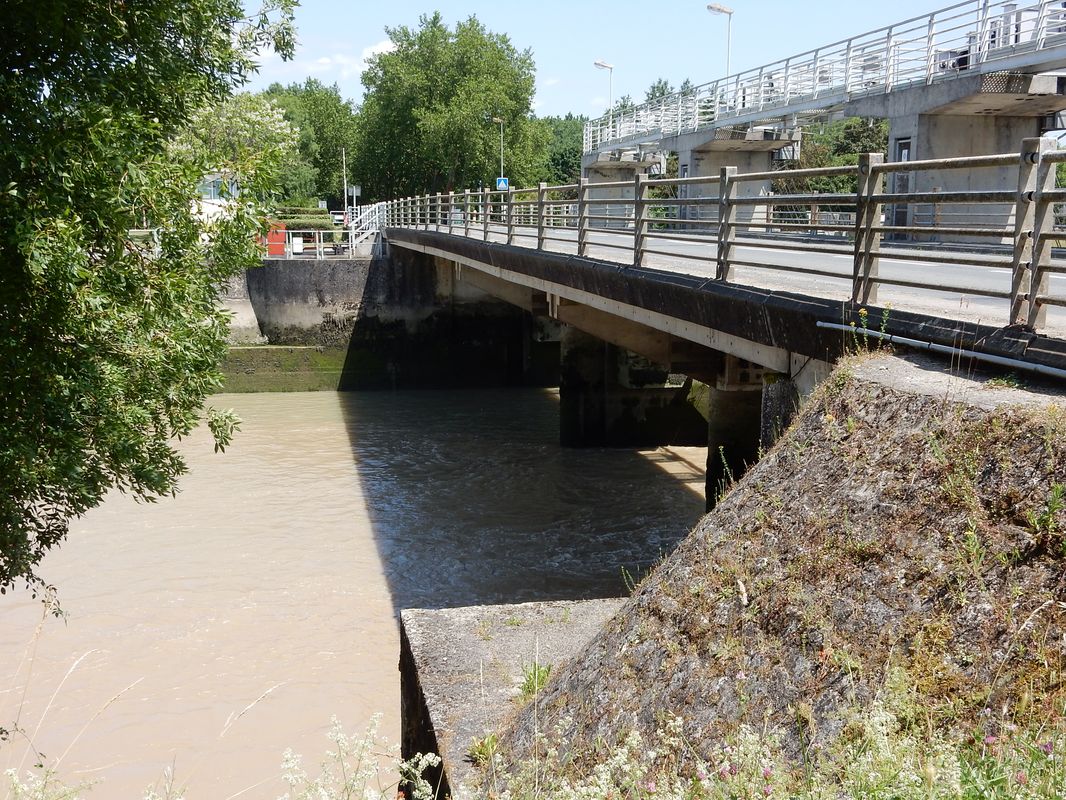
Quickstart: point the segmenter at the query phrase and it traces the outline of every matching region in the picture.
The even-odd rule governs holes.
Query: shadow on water
[[[436,608],[480,604],[622,596],[627,592],[622,568],[638,579],[685,536],[703,512],[703,496],[686,485],[683,475],[669,474],[654,463],[661,451],[649,458],[631,449],[563,449],[558,443],[558,399],[553,392],[535,389],[492,389],[484,390],[337,393],[375,539],[396,611],[409,607]],[[702,477],[697,464],[673,460],[689,478]]]

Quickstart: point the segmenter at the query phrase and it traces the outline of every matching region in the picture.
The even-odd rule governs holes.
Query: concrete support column
[[[688,384],[671,383],[666,372],[642,358],[565,324],[560,335],[560,441],[563,446],[653,446],[663,444],[703,445],[706,440],[706,425],[703,418],[689,400]]]

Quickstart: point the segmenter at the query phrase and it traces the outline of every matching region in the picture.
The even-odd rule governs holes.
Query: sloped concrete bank
[[[635,729],[651,742],[667,714],[681,717],[685,742],[705,756],[744,726],[776,732],[784,753],[799,763],[810,748],[833,748],[853,711],[868,706],[884,687],[889,669],[905,673],[929,723],[951,736],[1013,724],[1020,716],[1062,726],[1066,653],[1066,502],[1066,395],[1060,387],[1023,390],[995,381],[952,374],[947,365],[917,356],[902,358],[878,355],[848,360],[809,400],[788,432],[594,635],[556,667],[535,708],[501,710],[500,750],[511,765],[531,758],[536,731],[552,731],[566,769],[583,771]],[[418,665],[422,693],[437,694],[442,676]],[[447,771],[461,771],[454,748],[445,747]]]
[[[434,785],[440,783],[439,797],[462,797],[474,766],[468,755],[472,743],[491,734],[513,715],[522,700],[519,690],[525,675],[536,665],[551,667],[579,655],[590,639],[622,605],[620,598],[565,602],[537,602],[432,610],[407,609],[401,613],[401,742],[404,758],[428,751],[442,755],[445,769],[427,776]]]

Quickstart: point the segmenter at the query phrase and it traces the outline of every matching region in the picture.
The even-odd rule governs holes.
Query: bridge
[[[718,176],[670,179],[637,174],[631,183],[632,197],[596,198],[592,181],[522,190],[453,192],[397,199],[377,206],[378,221],[388,246],[419,254],[455,281],[561,323],[563,440],[572,444],[615,443],[601,434],[643,402],[640,382],[630,378],[648,363],[711,385],[722,422],[711,421],[711,450],[737,448],[733,430],[746,424],[757,429],[765,444],[783,426],[797,397],[811,391],[842,352],[886,338],[906,345],[945,352],[971,369],[976,359],[1066,379],[1066,261],[1052,247],[1066,236],[1055,224],[1055,205],[1066,202],[1066,190],[1055,188],[1055,167],[1066,159],[1052,139],[1027,139],[1019,152],[932,161],[886,162],[881,154],[864,154],[857,166],[742,174],[729,167]],[[935,192],[885,190],[889,176],[983,171],[1009,172],[1011,189]],[[1012,207],[1011,226],[957,225],[951,215],[934,211],[923,225],[894,225],[895,208],[926,205],[979,209],[991,205]],[[824,176],[854,180],[853,192],[818,194],[802,191],[803,182]],[[792,188],[776,194],[743,196],[743,184],[770,180]],[[703,185],[713,197],[693,199],[682,188]],[[605,341],[616,348],[608,355],[594,346]],[[698,211],[714,205],[714,221]],[[720,478],[711,464],[708,484]],[[944,242],[963,232],[966,242]]]
[[[832,114],[890,117],[870,112],[880,102],[884,108],[888,96],[911,88],[974,82],[971,78],[992,74],[1032,75],[1061,68],[1066,64],[1066,6],[1059,0],[1043,0],[1034,4],[996,3],[985,0],[968,1],[693,87],[632,108],[609,112],[584,126],[584,153],[591,153],[625,144],[661,144],[665,140],[700,131],[727,131],[726,139],[734,138],[746,127],[762,125],[786,127],[827,118]],[[1029,114],[1051,114],[1065,107],[1057,99],[1027,110]],[[860,99],[865,113],[855,110]]]
[[[680,177],[716,175],[722,167],[735,166],[742,172],[769,172],[778,156],[793,158],[802,147],[803,127],[845,115],[888,120],[890,161],[925,160],[994,154],[1016,149],[1020,141],[1066,126],[1059,113],[1066,108],[1066,80],[1048,71],[1066,68],[1066,10],[1061,0],[1026,3],[967,0],[955,5],[703,84],[630,109],[613,110],[584,126],[583,174],[595,182],[610,183],[632,178],[637,172],[656,173],[664,170],[667,152],[676,154]],[[908,185],[904,174],[893,175],[893,190],[943,191],[1004,188],[1005,173],[942,173],[938,183],[922,173],[912,176],[917,183]],[[896,224],[909,225],[922,219],[923,209],[897,208]],[[994,224],[1008,224],[1012,210],[1007,205],[982,211]],[[770,192],[769,182],[745,184],[743,190],[752,195]],[[970,209],[958,219],[974,218]]]

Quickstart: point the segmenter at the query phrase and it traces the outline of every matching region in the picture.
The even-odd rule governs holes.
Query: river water
[[[235,408],[245,422],[228,452],[214,455],[204,430],[180,443],[192,467],[177,497],[143,505],[118,494],[72,525],[71,537],[43,563],[42,575],[58,587],[65,618],[43,617],[40,604],[19,591],[0,598],[0,726],[19,730],[0,746],[0,768],[30,769],[40,757],[69,781],[96,781],[89,798],[138,798],[170,768],[188,800],[275,797],[284,792],[280,766],[283,751],[290,746],[314,766],[330,744],[325,736],[332,715],[356,731],[380,713],[382,733],[395,743],[399,735],[398,609],[518,601],[623,595],[622,567],[638,577],[685,534],[701,515],[704,449],[664,448],[643,451],[559,448],[557,395],[537,389],[459,392],[333,393],[222,395],[212,405]]]

